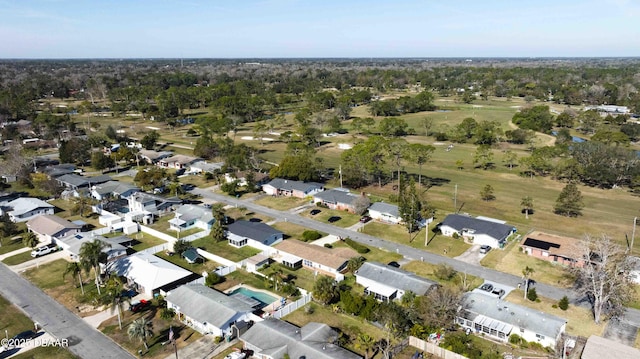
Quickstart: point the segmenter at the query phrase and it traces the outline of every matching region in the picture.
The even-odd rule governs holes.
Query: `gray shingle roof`
[[[337,204],[337,203],[349,205],[352,205],[353,203],[359,196],[342,190],[331,189],[315,194],[314,197],[323,200],[324,202]]]
[[[273,187],[281,190],[290,191],[294,190],[303,192],[305,193],[313,190],[317,188],[319,189],[323,188],[323,185],[318,183],[312,182],[305,182],[292,180],[288,180],[279,178],[275,178],[267,184]]]
[[[282,358],[286,353],[290,358],[329,359],[354,359],[363,357],[331,343],[333,338],[337,337],[337,333],[325,324],[311,322],[301,328],[289,323],[276,319],[267,319],[253,325],[248,331],[240,335],[241,340],[253,347],[259,348],[257,352],[275,358]]]
[[[65,229],[79,229],[82,227],[55,215],[41,215],[30,219],[27,223],[28,228],[36,233],[50,235],[52,236],[56,234]]]
[[[567,321],[562,318],[549,314],[522,306],[497,299],[484,294],[470,292],[463,295],[462,304],[462,309],[468,311],[470,315],[481,315],[505,323],[532,331],[550,338],[557,338]],[[466,317],[472,321],[473,318]]]
[[[640,358],[640,350],[617,342],[613,340],[600,337],[599,336],[591,335],[588,339],[582,353],[581,359],[601,359],[605,358],[626,359],[635,359]]]
[[[435,282],[421,277],[413,273],[409,272],[377,262],[365,262],[356,272],[356,276],[358,276],[372,280],[390,287],[400,289],[404,291],[411,291],[418,295],[424,295],[432,288],[438,284]]]
[[[140,188],[132,184],[127,183],[118,181],[109,181],[96,186],[94,190],[99,194],[104,195],[113,193],[119,195],[126,192],[130,190],[140,190]]]
[[[180,219],[187,222],[196,219],[198,219],[203,222],[208,223],[213,220],[213,215],[211,210],[203,207],[189,204],[184,204],[177,208],[175,212],[180,215]]]
[[[397,205],[390,204],[382,202],[377,202],[372,204],[369,208],[369,210],[371,210],[375,211],[395,217],[399,217],[399,210]]]
[[[450,214],[444,220],[442,224],[460,231],[464,229],[472,229],[478,234],[485,234],[490,236],[499,240],[504,239],[510,235],[513,229],[513,226],[503,224],[475,218],[466,215],[454,214]]]
[[[190,317],[202,322],[206,322],[220,328],[235,316],[242,313],[249,313],[254,310],[252,307],[237,299],[203,285],[183,285],[169,292],[166,298],[167,301],[178,306],[180,311]]]
[[[270,226],[266,224],[260,222],[256,222],[244,221],[240,220],[233,223],[228,226],[228,230],[229,232],[239,236],[249,238],[257,241],[262,242],[267,239],[272,235],[277,234],[282,234],[282,232],[277,230]]]
[[[54,206],[48,203],[36,198],[26,197],[21,197],[7,203],[6,206],[12,209],[7,211],[12,213],[15,217],[34,210],[38,208],[54,208]]]
[[[57,178],[57,180],[66,184],[76,187],[81,187],[85,186],[94,185],[106,182],[112,180],[108,175],[103,175],[92,177],[86,177],[75,174],[67,174],[61,176]]]

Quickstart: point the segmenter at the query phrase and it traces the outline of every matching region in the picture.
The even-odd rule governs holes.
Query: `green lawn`
[[[230,245],[225,241],[217,242],[208,236],[192,241],[192,245],[195,247],[201,248],[209,252],[234,262],[237,262],[260,253],[260,250],[249,246],[245,246],[240,248],[236,248]]]
[[[2,262],[5,264],[9,266],[20,264],[33,259],[35,259],[31,257],[31,251],[27,251],[5,258]]]
[[[468,290],[478,287],[484,282],[483,278],[459,272],[457,272],[455,276],[449,280],[443,280],[439,278],[433,273],[439,266],[430,263],[418,261],[412,261],[402,266],[402,269],[415,273],[420,276],[426,278],[436,281],[443,285],[462,289],[466,288]]]
[[[326,208],[318,208],[321,212],[315,215],[310,215],[310,210],[306,210],[299,215],[309,218],[314,219],[321,222],[329,223],[328,220],[331,217],[340,217],[340,220],[330,224],[340,227],[345,228],[349,227],[357,223],[362,216],[354,214],[344,211],[334,210]]]
[[[167,242],[163,240],[143,232],[140,232],[131,236],[138,242],[140,242],[132,246],[132,250],[139,251],[149,248],[162,244],[167,243]]]
[[[397,261],[402,259],[402,255],[384,250],[379,249],[375,247],[370,246],[366,246],[370,251],[364,254],[360,254],[368,261],[374,261],[383,263],[387,263],[391,261]],[[338,241],[333,244],[333,247],[344,247],[351,248],[344,242]]]
[[[206,271],[206,272],[210,272],[216,269],[221,264],[205,259],[204,258],[204,262],[198,259],[197,263],[190,264],[186,260],[176,253],[170,256],[163,251],[155,254],[156,256],[174,264],[197,274],[201,274]]]
[[[274,209],[279,210],[286,210],[298,207],[310,203],[310,199],[304,199],[293,197],[280,197],[264,196],[254,201],[254,202],[263,206]]]
[[[403,226],[376,222],[370,222],[360,230],[364,233],[390,241],[410,246],[414,248],[425,250],[438,254],[450,257],[455,257],[465,252],[471,246],[460,239],[455,239],[440,235],[434,235],[430,230],[428,241],[425,235],[425,228],[413,233],[409,236],[407,229]]]
[[[11,358],[18,359],[80,359],[80,357],[74,356],[71,352],[64,348],[56,347],[36,347],[28,351],[29,352],[19,353]]]
[[[285,238],[289,238],[302,239],[302,235],[304,231],[309,230],[308,228],[288,222],[284,222],[280,221],[272,225],[272,227],[284,233],[285,234]],[[326,236],[326,233],[320,232],[322,236]]]
[[[253,218],[261,219],[260,220],[265,223],[273,220],[273,218],[265,215],[252,212],[247,210],[243,210],[242,208],[237,208],[233,207],[231,208],[225,209],[225,214],[230,217],[236,220],[249,220]]]
[[[3,313],[0,316],[0,331],[6,330],[9,337],[11,337],[21,332],[34,328],[33,322],[27,317],[16,307],[4,298],[0,296],[0,313]],[[4,331],[1,336],[4,337]]]
[[[178,233],[174,230],[170,229],[169,221],[174,218],[174,215],[166,215],[161,217],[155,222],[151,225],[149,227],[174,237],[178,237]],[[179,235],[180,239],[196,233],[204,231],[199,228],[191,228],[191,229],[180,231]]]
[[[0,248],[0,254],[5,254],[13,251],[19,249],[24,248],[21,237],[20,239],[12,240],[8,238],[6,239],[2,239],[2,245]]]
[[[272,263],[269,267],[261,269],[260,272],[266,275],[272,274],[274,270],[280,270],[283,276],[290,278],[297,287],[302,288],[308,291],[312,291],[316,279],[313,271],[305,268],[301,268],[294,270],[278,263]],[[269,290],[274,290],[273,285],[269,284]]]

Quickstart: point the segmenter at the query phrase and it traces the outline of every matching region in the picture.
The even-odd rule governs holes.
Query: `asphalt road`
[[[279,211],[256,204],[250,201],[234,198],[224,195],[214,193],[209,189],[196,188],[190,192],[211,200],[237,206],[242,206],[254,212],[263,214],[274,218],[342,237],[348,237],[360,243],[398,253],[409,259],[419,260],[433,264],[445,263],[460,272],[480,277],[490,281],[514,287],[523,282],[522,277],[471,264],[452,258],[417,249],[406,245],[388,241],[362,233],[320,222],[292,213]],[[544,283],[535,283],[535,287],[538,294],[544,297],[559,300],[566,295],[574,305],[590,306],[584,294],[562,288],[558,288]],[[640,311],[635,309],[627,308],[625,314],[621,320],[636,327],[640,327]]]
[[[56,339],[60,340],[67,339],[69,344],[68,349],[74,354],[82,358],[134,358],[133,356],[99,331],[91,327],[81,319],[29,282],[12,271],[5,264],[0,264],[0,294],[19,308],[33,321],[39,323],[42,328]]]

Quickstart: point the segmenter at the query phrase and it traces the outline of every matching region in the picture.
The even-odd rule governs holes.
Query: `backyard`
[[[214,254],[234,262],[238,262],[260,253],[260,250],[257,249],[250,246],[246,246],[239,248],[234,247],[228,244],[228,241],[216,241],[210,236],[206,236],[191,242],[193,246]]]

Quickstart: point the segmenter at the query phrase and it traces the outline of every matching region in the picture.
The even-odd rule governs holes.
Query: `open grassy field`
[[[63,279],[63,274],[66,268],[68,262],[62,258],[57,260],[26,271],[24,276],[50,296],[70,310],[83,317],[92,315],[98,312],[90,302],[93,295],[97,294],[97,289],[93,280],[93,276],[82,273],[83,283],[85,293],[83,296],[79,284],[78,278],[68,275]]]

